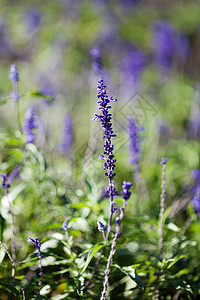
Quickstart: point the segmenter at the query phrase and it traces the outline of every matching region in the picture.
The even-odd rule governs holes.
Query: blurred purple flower
[[[176,56],[181,58],[184,62],[185,60],[186,59],[189,52],[189,48],[190,48],[188,36],[184,34],[180,34],[179,36],[178,33],[176,37],[175,44]]]
[[[62,225],[62,227],[65,232],[66,238],[68,243],[69,243],[69,239],[68,230],[68,226],[67,221],[64,221]]]
[[[27,25],[30,32],[31,32],[37,29],[41,24],[42,15],[41,14],[36,8],[31,8],[33,9],[28,10],[26,16]]]
[[[155,61],[159,68],[163,71],[167,71],[171,68],[173,56],[175,52],[175,33],[173,28],[171,24],[166,22],[156,22],[153,27],[154,31],[155,52]]]
[[[193,195],[192,194],[192,199],[191,199],[194,209],[196,212],[200,212],[200,171],[196,169],[193,169],[191,173],[191,177],[195,179],[195,182],[191,190],[191,191]]]
[[[28,107],[25,114],[24,126],[24,130],[26,137],[26,142],[29,143],[33,143],[35,138],[35,135],[33,134],[32,129],[34,129],[38,127],[37,116],[37,115],[35,107],[31,106],[32,107]]]
[[[157,65],[161,70],[162,72],[166,73],[172,66],[173,59],[176,55],[178,59],[180,59],[185,60],[189,51],[189,41],[187,36],[183,34],[179,34],[175,32],[173,27],[170,23],[158,21],[154,23],[153,29],[154,33],[155,53],[154,58]]]
[[[199,119],[200,111],[200,85],[198,84],[196,84],[195,93],[195,100],[197,100],[193,102],[188,124],[188,131],[189,137],[197,139],[200,139],[200,117]]]
[[[9,80],[15,81],[15,82],[19,81],[19,76],[18,69],[15,64],[12,64],[10,69]]]
[[[162,165],[166,164],[168,162],[168,158],[162,158],[161,162],[159,163]]]
[[[10,69],[9,80],[13,81],[13,92],[11,93],[11,97],[12,97],[14,101],[18,101],[19,99],[18,88],[17,83],[19,80],[19,74],[18,69],[15,64],[12,64]]]
[[[64,154],[68,154],[69,152],[72,147],[73,143],[73,123],[72,118],[68,113],[68,115],[64,117],[63,124],[63,131],[61,143],[59,145],[59,149],[60,153]]]
[[[97,47],[97,46],[93,48],[90,52],[92,55],[93,65],[92,63],[94,71],[98,74],[97,75],[101,77],[102,73],[101,55],[99,47]]]
[[[52,81],[52,80],[48,78],[44,78],[44,76],[41,81],[41,88],[39,89],[39,93],[40,92],[46,96],[51,96],[49,97],[55,98],[56,94],[56,90],[55,85]],[[49,101],[43,98],[42,99],[43,103],[48,104],[46,105],[51,105],[52,101]]]
[[[133,117],[130,117],[128,120],[128,129],[130,141],[130,156],[129,161],[130,163],[135,165],[135,170],[137,173],[140,169],[139,167],[140,155],[140,148],[139,143],[144,140],[144,137],[141,137],[137,134],[140,132],[144,132],[145,128],[141,126],[137,126]]]
[[[6,190],[6,194],[10,193],[9,192],[10,185],[9,174],[4,174],[6,175],[2,174],[1,173],[0,177],[2,177],[2,186],[1,187]]]
[[[169,131],[169,127],[167,123],[166,123],[161,119],[160,119],[157,124],[158,125],[159,133],[163,135],[167,134]]]
[[[127,52],[125,57],[122,61],[122,69],[126,78],[126,80],[130,80],[131,78],[135,81],[133,82],[138,82],[140,79],[141,74],[146,66],[147,62],[147,59],[145,53],[139,49],[136,50]]]

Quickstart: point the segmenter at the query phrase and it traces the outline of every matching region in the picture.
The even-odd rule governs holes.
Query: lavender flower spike
[[[98,229],[101,233],[102,232],[105,243],[106,241],[105,230],[107,229],[105,225],[100,221],[97,221]]]
[[[113,132],[112,125],[112,114],[108,110],[112,107],[108,104],[112,101],[116,102],[117,100],[118,99],[113,99],[113,97],[109,98],[108,97],[106,90],[106,85],[104,84],[104,80],[99,80],[98,82],[97,93],[97,98],[100,100],[96,103],[99,103],[99,108],[102,112],[99,116],[97,113],[93,119],[94,120],[98,120],[100,121],[103,128],[103,139],[105,139],[105,142],[103,147],[104,149],[103,156],[102,154],[99,158],[103,160],[104,162],[104,170],[106,170],[105,174],[109,180],[109,186],[107,191],[109,195],[110,199],[110,215],[108,225],[107,235],[107,239],[111,229],[111,224],[112,216],[114,212],[114,205],[115,203],[113,199],[116,195],[118,195],[117,191],[115,189],[115,185],[113,181],[113,177],[117,174],[114,172],[116,159],[114,158],[113,151],[114,147],[112,143],[111,139],[116,136]]]
[[[32,131],[32,129],[37,128],[38,126],[37,122],[37,118],[36,111],[34,107],[29,107],[26,111],[24,125],[24,131],[26,135],[26,142],[29,143],[33,143],[35,138],[35,136]]]
[[[36,246],[38,254],[37,255],[39,259],[39,274],[40,280],[38,286],[39,284],[39,293],[40,295],[40,291],[42,287],[42,278],[43,272],[42,267],[41,260],[43,256],[41,253],[41,244],[38,239],[39,238],[35,237],[32,239],[33,238],[28,238],[28,242],[31,244]]]
[[[19,80],[19,75],[18,70],[15,64],[12,64],[10,69],[9,80],[12,80],[13,82],[13,93],[12,91],[11,95],[14,101],[18,101],[19,100],[19,96],[18,91],[17,83]]]

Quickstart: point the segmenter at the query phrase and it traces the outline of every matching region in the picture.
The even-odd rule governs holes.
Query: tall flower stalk
[[[108,104],[113,101],[116,102],[117,100],[112,97],[108,98],[106,89],[106,85],[104,84],[104,80],[98,80],[97,95],[99,106],[100,111],[101,109],[101,115],[95,114],[94,120],[100,120],[101,124],[103,128],[103,134],[104,132],[103,138],[105,142],[103,147],[104,149],[103,155],[98,157],[104,161],[104,170],[106,170],[105,175],[109,180],[109,184],[107,192],[110,198],[110,214],[108,224],[108,228],[106,238],[107,240],[111,230],[111,226],[112,218],[115,208],[114,203],[115,205],[114,197],[118,194],[115,188],[115,183],[114,185],[113,179],[116,174],[114,171],[116,159],[114,158],[113,151],[114,147],[112,144],[112,138],[116,136],[113,132],[112,125],[112,115],[109,110],[112,107]]]
[[[123,195],[123,199],[124,199],[123,205],[121,209],[120,216],[115,219],[116,223],[117,223],[115,235],[111,246],[111,249],[107,263],[106,269],[105,272],[104,282],[103,289],[100,300],[105,300],[105,297],[107,292],[109,276],[110,271],[110,267],[112,260],[112,258],[115,252],[116,248],[116,244],[118,239],[120,235],[120,230],[121,222],[124,217],[124,214],[127,203],[127,201],[130,197],[131,196],[131,192],[129,191],[132,185],[132,183],[124,181],[123,183],[122,190],[121,194]]]
[[[40,279],[38,284],[39,286],[39,294],[40,296],[40,291],[42,287],[42,278],[43,274],[42,263],[41,261],[43,256],[41,253],[41,244],[36,236],[35,238],[31,239],[33,238],[28,238],[28,242],[33,245],[35,245],[35,246],[37,249],[38,254],[37,255],[39,259],[39,277]]]
[[[163,165],[162,176],[161,191],[162,189],[161,195],[160,208],[159,223],[159,227],[158,231],[159,239],[158,245],[159,247],[160,257],[162,258],[163,239],[163,218],[165,206],[166,191],[165,180],[166,170],[166,166],[168,159],[169,158],[162,158],[162,160],[160,164]]]

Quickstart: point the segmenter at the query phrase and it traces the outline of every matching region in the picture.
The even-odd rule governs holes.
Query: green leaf
[[[182,255],[176,258],[170,259],[166,261],[167,269],[169,269],[175,264],[182,259],[188,256],[185,255]]]
[[[175,232],[180,232],[181,229],[177,227],[174,223],[170,222],[172,223],[167,224],[166,227],[167,228]]]
[[[17,296],[19,296],[19,292],[14,286],[1,282],[0,283],[0,288],[1,288],[8,291],[13,293]]]
[[[2,216],[1,214],[0,217],[0,239],[2,242],[3,236],[3,231],[5,227],[5,220]]]
[[[82,270],[80,274],[83,274],[88,266],[90,262],[96,253],[103,247],[105,247],[105,244],[101,243],[97,243],[99,244],[94,245],[90,250],[88,254],[87,261],[86,259],[85,265]]]
[[[55,100],[55,98],[44,94],[38,91],[32,91],[29,95],[33,97],[42,98],[43,98],[48,101],[51,102]]]
[[[130,277],[133,281],[137,283],[138,287],[142,290],[144,290],[144,287],[142,282],[137,274],[135,269],[131,266],[125,267],[120,267],[120,266],[116,264],[113,264],[111,265],[117,268],[123,273]]]

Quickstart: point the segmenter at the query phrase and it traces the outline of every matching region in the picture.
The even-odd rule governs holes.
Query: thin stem
[[[12,285],[14,283],[15,271],[15,265],[13,260],[9,252],[3,243],[0,241],[0,244],[4,250],[7,254],[11,262],[12,266]]]
[[[110,271],[110,267],[112,260],[112,258],[114,254],[115,253],[117,240],[119,237],[121,222],[124,216],[124,211],[127,203],[124,199],[124,203],[122,209],[121,207],[121,212],[119,218],[119,220],[117,224],[116,231],[112,244],[111,249],[107,263],[106,269],[105,272],[104,282],[103,289],[100,300],[105,300],[105,297],[107,292],[109,276]]]
[[[42,267],[41,258],[42,258],[40,249],[38,249],[39,264],[39,276],[40,278],[38,286],[39,284],[39,293],[40,295],[40,291],[42,287],[42,279],[43,271]]]
[[[18,101],[16,101],[16,117],[19,131],[22,132],[21,122],[20,115],[20,102]]]
[[[8,213],[10,214],[11,218],[11,233],[12,231],[11,241],[12,257],[14,266],[15,268],[16,262],[16,250],[15,235],[15,229],[14,220],[14,216],[11,210],[11,205],[9,202],[9,209]]]
[[[25,293],[23,288],[21,288],[22,294],[22,300],[25,300]]]
[[[113,214],[113,195],[110,195],[110,213],[108,223],[107,233],[106,236],[106,241],[108,239],[111,229],[112,218]]]
[[[162,189],[160,205],[159,224],[158,235],[159,233],[159,240],[158,244],[159,248],[160,256],[162,258],[163,238],[163,218],[165,206],[165,202],[166,192],[165,182],[166,164],[163,164],[162,177],[161,189]]]

